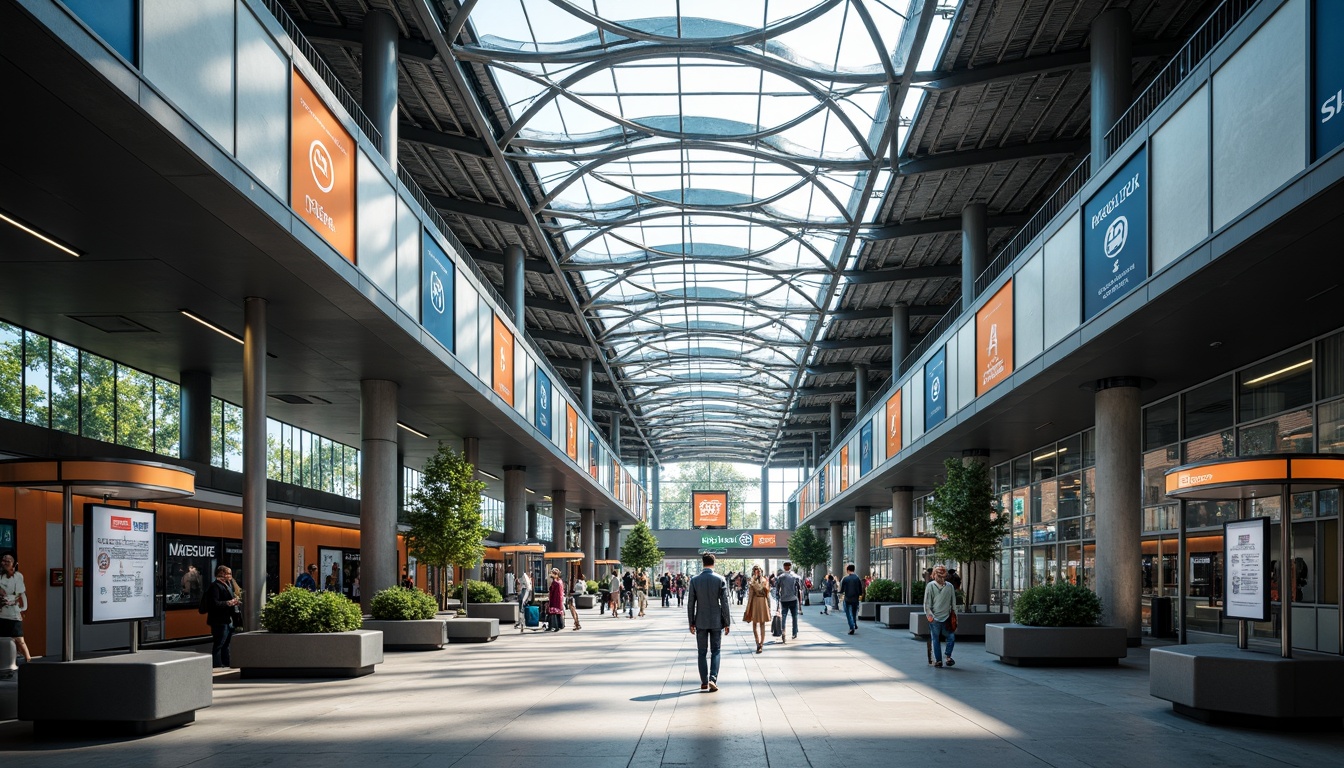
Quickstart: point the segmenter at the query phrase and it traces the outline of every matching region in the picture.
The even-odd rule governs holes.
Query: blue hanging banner
[[[871,418],[860,428],[859,441],[859,474],[862,476],[871,471],[873,462],[873,428]]]
[[[1147,279],[1149,259],[1148,235],[1149,227],[1147,146],[1132,157],[1084,206],[1084,321],[1093,317],[1136,288]]]
[[[552,422],[552,385],[550,379],[538,366],[536,377],[535,415],[534,424],[548,439],[553,439]]]
[[[423,233],[422,280],[421,323],[429,334],[450,351],[455,351],[453,287],[455,283],[453,265],[447,254],[428,233]]]
[[[1319,159],[1344,142],[1344,46],[1339,43],[1340,30],[1344,28],[1344,4],[1336,0],[1315,0],[1313,17],[1313,122],[1314,128],[1313,159]]]
[[[946,347],[939,350],[925,365],[925,432],[944,420],[947,414],[946,403]]]

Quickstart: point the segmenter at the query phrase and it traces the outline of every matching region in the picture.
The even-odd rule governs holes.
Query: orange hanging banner
[[[693,491],[692,496],[693,520],[693,527],[727,528],[728,495],[728,491]]]
[[[1014,369],[1013,344],[1013,281],[1009,280],[976,314],[976,336],[977,340],[976,363],[977,378],[976,385],[976,396],[984,394],[1011,374]]]
[[[350,262],[356,263],[355,148],[354,140],[296,69],[292,72],[291,115],[291,207],[296,214],[311,226],[329,244]]]
[[[890,459],[896,455],[902,447],[901,436],[901,390],[898,389],[887,401],[885,407],[886,439],[886,459]]]
[[[510,405],[514,406],[514,336],[497,315],[493,319],[493,391]]]

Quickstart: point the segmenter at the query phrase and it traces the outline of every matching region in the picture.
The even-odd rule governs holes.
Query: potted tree
[[[826,562],[830,555],[830,544],[818,537],[812,527],[806,525],[800,527],[790,536],[787,546],[790,558],[800,571],[804,573],[807,578],[813,578],[815,567]],[[809,593],[805,604],[810,604],[810,591]],[[814,588],[819,587],[814,579]]]
[[[620,557],[621,563],[639,571],[656,567],[662,563],[665,556],[663,551],[658,548],[656,539],[645,522],[640,521],[632,528],[630,533],[620,547]]]
[[[461,455],[440,441],[438,449],[425,464],[422,485],[411,495],[406,540],[408,553],[438,572],[437,584],[447,584],[451,567],[456,565],[466,569],[473,567],[481,560],[484,550],[482,542],[489,533],[481,521],[480,500],[485,484],[475,478],[475,468]],[[447,607],[447,590],[441,590],[438,596],[440,610]]]
[[[999,657],[1000,661],[1019,666],[1062,666],[1115,665],[1127,655],[1127,630],[1123,627],[1097,626],[1102,612],[1099,598],[1088,588],[1065,583],[1033,587],[1024,591],[1014,603],[1013,623],[990,624],[986,628],[986,651]]]
[[[446,619],[437,617],[438,604],[432,596],[421,590],[397,586],[380,591],[373,596],[370,602],[372,619],[364,619],[363,627],[383,632],[383,646],[385,650],[437,650],[447,643]]]
[[[261,623],[265,631],[241,633],[232,640],[232,661],[244,677],[356,677],[373,673],[375,665],[383,661],[383,634],[379,631],[362,628],[362,616],[359,605],[337,592],[312,592],[291,586],[269,600],[262,610]]]

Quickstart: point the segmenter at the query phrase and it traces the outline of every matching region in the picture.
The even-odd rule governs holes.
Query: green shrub
[[[324,633],[356,630],[362,626],[361,607],[338,592],[315,592],[289,587],[268,601],[261,612],[261,624],[267,630],[274,633]]]
[[[922,605],[924,600],[925,589],[927,582],[918,579],[912,582],[911,589],[911,603],[917,605]]]
[[[418,620],[433,619],[437,611],[437,604],[432,596],[420,590],[398,586],[382,590],[374,595],[370,604],[372,617],[377,620]]]
[[[1101,604],[1097,595],[1087,588],[1066,583],[1058,583],[1051,585],[1044,585],[1031,588],[1021,593],[1014,603],[1013,618],[1016,623],[1030,626],[1057,627],[1093,626],[1098,623],[1101,613]]]
[[[457,609],[455,615],[457,617],[461,618],[467,616],[467,611],[464,609]]]
[[[503,597],[494,585],[481,581],[469,580],[465,582],[469,587],[469,603],[498,603],[503,602]],[[462,599],[462,583],[453,587],[452,598]]]
[[[900,602],[903,597],[901,583],[887,579],[875,579],[870,582],[865,593],[865,602]]]
[[[586,580],[586,587],[589,594],[598,595],[600,588],[597,581],[593,580]]]

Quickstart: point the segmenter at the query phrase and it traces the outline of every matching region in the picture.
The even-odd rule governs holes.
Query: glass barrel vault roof
[[[954,3],[919,0],[689,0],[593,1],[490,0],[475,7],[471,17],[477,43],[456,49],[459,57],[488,66],[513,118],[499,142],[509,158],[532,166],[544,190],[533,212],[564,244],[558,260],[581,287],[581,304],[622,385],[628,387],[660,460],[689,456],[767,461],[846,268],[887,184],[892,141],[901,142],[923,92],[898,86],[909,61],[928,69],[943,45]],[[922,38],[909,15],[941,4]],[[901,120],[890,120],[890,100],[901,97]]]

